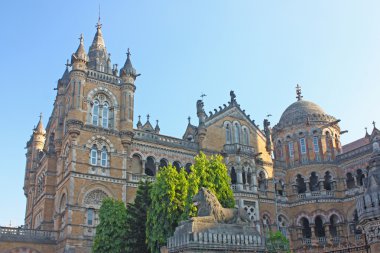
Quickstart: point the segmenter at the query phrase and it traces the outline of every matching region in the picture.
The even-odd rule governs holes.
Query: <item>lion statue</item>
[[[246,211],[242,208],[223,208],[215,195],[209,190],[203,187],[199,191],[193,198],[193,204],[197,207],[198,211],[197,216],[192,219],[195,221],[202,221],[222,223],[245,223],[251,221]]]

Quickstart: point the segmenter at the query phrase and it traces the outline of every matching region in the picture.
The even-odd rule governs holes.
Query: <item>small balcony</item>
[[[27,242],[48,243],[52,243],[54,244],[56,242],[57,234],[55,231],[40,230],[32,229],[17,228],[9,227],[0,227],[0,241],[12,241],[10,242],[16,241]]]
[[[150,182],[154,182],[155,181],[155,177],[153,176],[144,175],[140,174],[129,174],[128,177],[128,181],[131,182],[135,182],[137,183],[141,181],[145,181],[146,180]]]
[[[244,154],[249,156],[253,156],[255,153],[255,149],[251,146],[244,145],[236,143],[234,144],[226,144],[224,145],[224,149],[225,153],[230,154]]]

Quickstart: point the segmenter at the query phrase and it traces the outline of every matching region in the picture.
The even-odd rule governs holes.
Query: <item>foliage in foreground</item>
[[[187,174],[183,168],[178,172],[174,166],[170,165],[166,167],[161,168],[152,187],[150,195],[151,197],[151,205],[148,211],[146,230],[146,235],[148,246],[152,253],[160,252],[160,247],[166,244],[167,238],[173,234],[181,219],[181,215],[183,214],[184,210],[188,187]]]
[[[269,232],[269,236],[267,239],[266,245],[267,247],[268,252],[283,252],[290,253],[289,246],[289,242],[287,238],[279,231],[275,231],[277,232]]]
[[[100,222],[96,228],[96,233],[92,250],[95,253],[118,253],[125,252],[125,243],[126,231],[125,227],[126,213],[126,209],[124,203],[121,201],[110,198],[105,198],[102,202],[102,204],[99,210],[99,214]]]
[[[186,201],[186,206],[185,211],[182,216],[183,219],[187,219],[189,217],[194,217],[196,214],[196,209],[193,204],[192,198],[199,190],[202,187],[208,188],[210,190],[215,194],[222,206],[227,208],[231,208],[235,206],[235,202],[232,189],[230,187],[230,179],[226,165],[224,164],[222,156],[218,155],[213,155],[208,158],[204,153],[200,152],[195,158],[195,163],[191,168],[191,172],[188,177],[188,186],[189,184],[188,195]]]
[[[147,212],[151,202],[149,194],[151,187],[151,182],[147,181],[140,181],[137,191],[136,196],[134,203],[127,203],[126,229],[126,253],[148,253],[150,252],[147,247],[146,238],[146,228]]]

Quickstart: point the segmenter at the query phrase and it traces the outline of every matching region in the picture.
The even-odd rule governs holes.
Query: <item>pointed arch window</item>
[[[235,129],[234,127],[235,133],[234,132],[235,137],[235,143],[240,143],[240,129],[238,124],[236,122],[235,125]]]
[[[226,143],[229,144],[231,143],[231,131],[230,126],[228,123],[226,126]]]
[[[92,124],[94,125],[98,125],[99,113],[99,103],[96,99],[94,102],[92,114]]]
[[[305,138],[300,138],[300,144],[301,154],[306,154],[306,143]]]
[[[103,147],[102,151],[101,152],[101,166],[106,167],[107,165],[108,156],[106,147]]]
[[[314,152],[317,153],[319,152],[319,141],[318,136],[314,136],[313,139],[313,144]]]
[[[95,145],[91,148],[90,157],[90,161],[91,165],[97,165],[98,153],[98,151],[96,145]]]
[[[246,145],[249,145],[249,133],[247,128],[244,128],[243,131],[243,141],[244,143],[242,144]]]
[[[107,128],[108,128],[109,112],[109,107],[108,103],[104,103],[103,107],[102,116],[102,127]]]

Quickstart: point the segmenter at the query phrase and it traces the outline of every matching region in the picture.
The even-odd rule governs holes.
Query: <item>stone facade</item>
[[[126,203],[133,202],[138,181],[143,177],[153,181],[154,176],[161,167],[170,163],[178,168],[191,166],[194,156],[200,151],[210,154],[223,154],[231,177],[231,184],[238,207],[244,207],[252,221],[252,225],[264,238],[268,231],[280,229],[290,240],[292,250],[314,249],[327,245],[341,245],[359,240],[361,231],[357,226],[358,218],[355,201],[363,195],[363,181],[368,175],[367,165],[373,148],[371,144],[378,132],[375,126],[372,134],[345,146],[341,147],[339,121],[327,114],[316,104],[303,100],[299,88],[297,101],[286,109],[279,122],[272,129],[268,120],[264,120],[264,130],[260,128],[238,104],[235,93],[231,90],[229,102],[206,114],[202,100],[197,101],[196,108],[199,123],[194,125],[189,122],[182,139],[160,134],[158,123],[153,127],[148,118],[143,125],[140,118],[134,125],[134,95],[138,87],[135,82],[139,75],[132,65],[129,51],[124,65],[119,71],[116,65],[112,65],[104,43],[100,22],[87,56],[82,35],[77,50],[72,56],[62,77],[57,84],[57,93],[52,113],[45,129],[41,119],[27,144],[24,192],[27,199],[25,222],[25,228],[57,231],[56,252],[89,253],[98,220],[97,213],[102,199],[107,196],[122,200]]]

